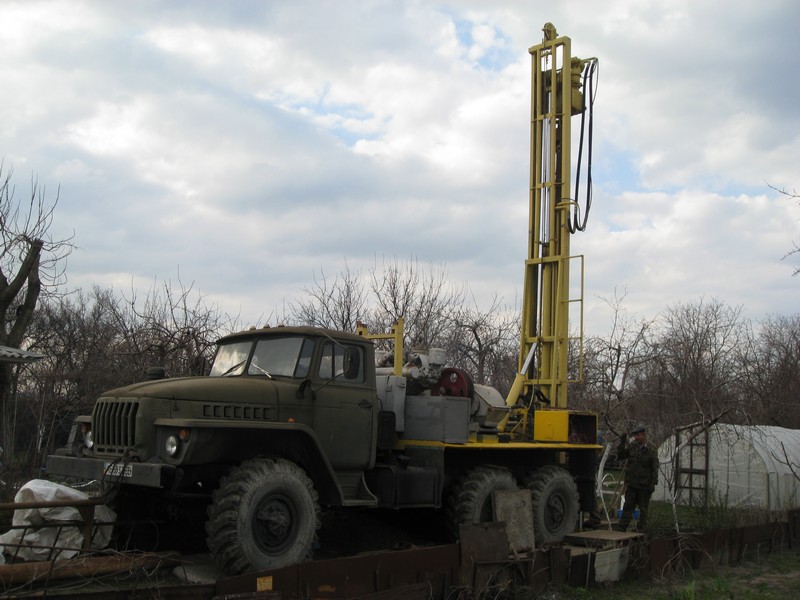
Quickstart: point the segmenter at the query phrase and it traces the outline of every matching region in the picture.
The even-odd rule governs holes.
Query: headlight
[[[170,434],[166,439],[165,445],[165,449],[168,456],[173,457],[177,454],[180,446],[178,436],[174,434]]]
[[[83,441],[85,447],[89,449],[93,448],[93,444],[94,445],[92,432],[89,426],[84,424],[81,428],[82,429]]]
[[[190,430],[186,428],[182,428],[176,432],[169,434],[165,440],[165,448],[166,454],[170,457],[175,457],[181,449],[182,444],[188,443],[190,436]]]

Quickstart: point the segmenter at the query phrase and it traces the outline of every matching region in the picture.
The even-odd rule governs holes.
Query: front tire
[[[568,471],[555,465],[548,465],[537,470],[526,478],[525,486],[531,490],[533,519],[535,539],[537,545],[562,541],[565,536],[575,531],[579,512],[579,497],[576,483]]]
[[[516,482],[510,472],[504,469],[483,466],[479,466],[470,471],[460,479],[453,489],[448,510],[448,525],[454,537],[458,538],[460,525],[465,524],[476,524],[494,521],[492,494],[495,490],[518,490]]]
[[[320,522],[320,511],[317,493],[311,480],[300,467],[286,460],[254,459],[244,462],[230,471],[213,493],[206,528],[208,546],[220,569],[228,575],[277,568],[297,563],[311,556],[312,548]]]

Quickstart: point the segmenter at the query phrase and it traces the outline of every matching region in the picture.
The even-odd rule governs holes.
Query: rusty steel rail
[[[27,509],[66,508],[71,507],[76,509],[81,517],[82,521],[64,521],[38,524],[34,525],[13,525],[13,519],[9,531],[22,529],[22,536],[17,544],[5,544],[6,547],[12,546],[16,547],[14,558],[23,546],[34,548],[43,548],[51,550],[49,559],[54,553],[66,550],[74,550],[85,553],[91,549],[95,527],[115,525],[109,522],[95,522],[94,518],[96,507],[107,503],[110,498],[109,493],[98,497],[74,500],[34,501],[0,503],[0,512]],[[24,544],[25,537],[29,530],[38,530],[43,528],[56,528],[58,531],[52,546],[39,546],[31,544]],[[63,530],[68,527],[79,527],[82,526],[83,542],[80,548],[66,547],[59,547],[57,544]]]

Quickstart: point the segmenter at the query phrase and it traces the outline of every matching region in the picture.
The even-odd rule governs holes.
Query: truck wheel
[[[492,498],[493,492],[497,490],[517,490],[517,485],[511,473],[505,469],[481,466],[475,468],[462,477],[454,487],[449,500],[447,519],[449,528],[456,539],[459,534],[459,527],[463,524],[475,524],[494,521]]]
[[[210,550],[221,570],[228,575],[287,566],[310,557],[317,530],[320,524],[320,511],[317,494],[310,479],[300,467],[286,460],[255,459],[246,461],[231,470],[212,495],[212,502],[208,509],[208,520],[206,524],[207,542]]]
[[[561,541],[565,535],[574,532],[577,524],[579,509],[579,498],[576,483],[567,470],[554,465],[548,465],[537,470],[526,478],[525,486],[531,490],[534,532],[537,545]]]

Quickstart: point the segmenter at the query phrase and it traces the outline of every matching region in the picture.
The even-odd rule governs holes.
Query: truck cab
[[[108,391],[97,400],[91,416],[77,417],[69,445],[47,460],[47,470],[52,475],[166,489],[176,494],[212,487],[228,468],[254,456],[288,456],[327,484],[320,486],[328,503],[342,504],[359,491],[337,483],[337,472],[345,480],[374,466],[379,410],[375,386],[374,351],[372,342],[357,335],[309,327],[268,327],[239,332],[220,339],[209,376],[150,380]]]

